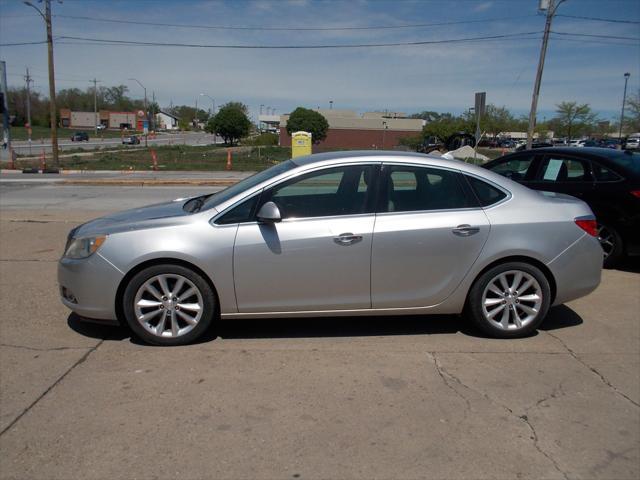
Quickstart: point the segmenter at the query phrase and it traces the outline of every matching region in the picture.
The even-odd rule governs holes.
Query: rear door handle
[[[471,226],[468,224],[462,224],[452,229],[453,234],[464,237],[473,235],[479,232],[480,231],[480,227]]]
[[[363,237],[360,235],[355,235],[352,233],[343,233],[333,239],[336,244],[347,246],[362,241]]]

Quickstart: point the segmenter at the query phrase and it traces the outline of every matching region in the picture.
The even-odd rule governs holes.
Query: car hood
[[[175,200],[120,212],[97,218],[75,228],[71,233],[74,238],[95,235],[102,235],[128,231],[169,226],[188,223],[192,221],[195,214],[187,212],[182,208],[189,198],[182,198]],[[215,213],[212,208],[209,213]]]

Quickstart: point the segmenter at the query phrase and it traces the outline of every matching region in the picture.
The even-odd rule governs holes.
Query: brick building
[[[368,112],[360,115],[353,111],[345,110],[331,110],[316,110],[326,118],[329,125],[326,139],[314,145],[314,151],[339,148],[352,149],[392,149],[398,146],[401,138],[418,136],[422,130],[424,124],[423,120],[406,118],[404,114],[396,112]],[[280,115],[280,146],[291,147],[291,136],[285,131],[289,115]]]
[[[121,129],[125,128],[142,130],[141,123],[143,119],[139,112],[118,112],[105,110],[101,110],[96,114],[93,112],[83,112],[62,108],[60,111],[60,126],[64,128],[94,128],[96,123],[110,129]]]

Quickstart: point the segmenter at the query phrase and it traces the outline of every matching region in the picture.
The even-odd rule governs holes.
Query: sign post
[[[308,132],[300,131],[292,133],[292,159],[300,156],[311,155],[312,153],[312,134]]]
[[[485,112],[486,102],[486,92],[477,92],[475,95],[475,108],[474,110],[476,117],[475,146],[474,151],[474,164],[477,157],[477,150],[481,137],[480,123],[481,119]]]

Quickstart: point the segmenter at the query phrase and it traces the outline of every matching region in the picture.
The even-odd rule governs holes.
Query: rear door
[[[592,171],[591,162],[587,159],[569,155],[557,153],[546,153],[542,159],[541,164],[534,179],[526,185],[537,190],[550,191],[568,194],[581,199],[588,203],[592,198],[594,191],[594,182]]]
[[[490,227],[486,216],[474,198],[470,196],[461,174],[455,170],[394,164],[383,165],[381,176],[381,198],[375,223],[371,262],[371,291],[373,308],[417,307],[434,305],[446,299],[458,286],[478,257],[487,239]]]

